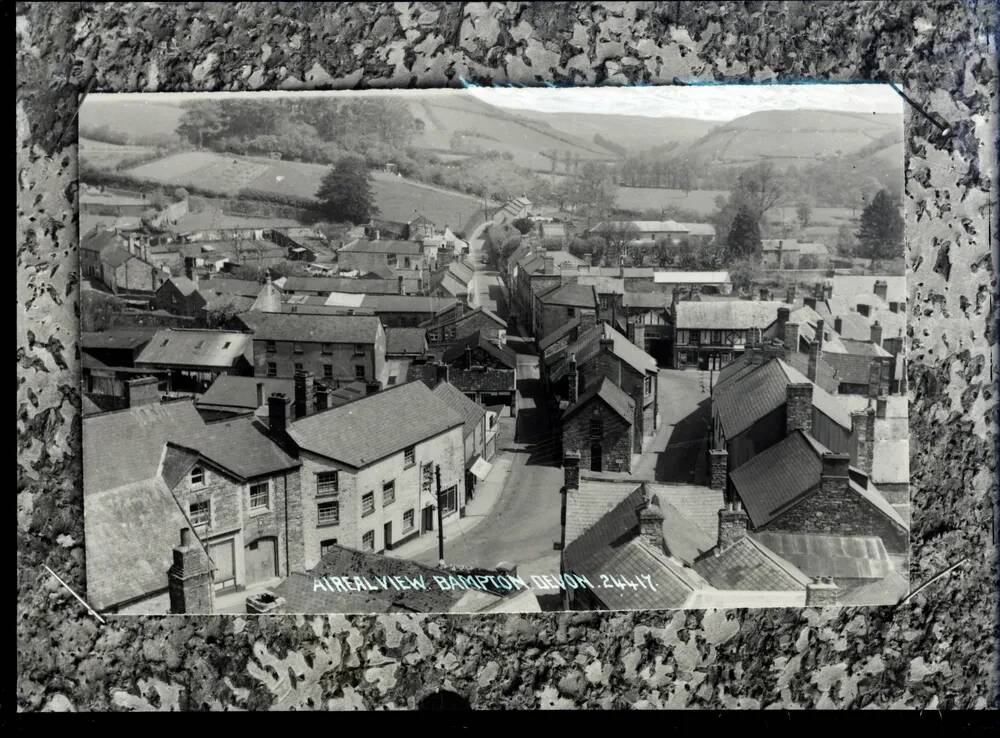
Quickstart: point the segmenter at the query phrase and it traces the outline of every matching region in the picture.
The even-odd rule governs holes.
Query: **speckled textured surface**
[[[17,465],[19,710],[407,708],[435,689],[453,689],[477,708],[642,707],[831,707],[986,708],[997,702],[996,423],[994,298],[997,286],[991,187],[995,187],[997,94],[994,6],[992,2],[722,3],[382,3],[341,5],[221,3],[17,4]],[[720,79],[892,79],[934,120],[910,107],[907,114],[907,232],[911,286],[912,584],[931,583],[896,608],[464,617],[146,617],[97,621],[45,571],[43,563],[85,593],[77,379],[76,120],[79,95],[84,91],[237,90],[312,87],[456,86],[462,77],[476,82],[618,84]]]

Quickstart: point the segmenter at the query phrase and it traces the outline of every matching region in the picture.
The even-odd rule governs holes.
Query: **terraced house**
[[[303,522],[306,568],[313,567],[328,550],[337,545],[357,550],[381,552],[410,539],[437,530],[439,503],[444,522],[460,515],[465,506],[465,443],[463,429],[465,419],[421,382],[409,382],[296,420],[286,427],[288,435],[298,449],[303,468],[302,475]],[[273,415],[272,432],[280,431],[280,399],[271,398],[279,411]],[[436,491],[439,468],[442,494],[438,503]]]

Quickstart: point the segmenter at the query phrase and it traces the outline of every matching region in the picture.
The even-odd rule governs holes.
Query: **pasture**
[[[615,205],[619,208],[635,211],[657,210],[663,207],[677,207],[695,211],[704,216],[708,216],[716,210],[715,199],[720,196],[728,197],[728,191],[718,190],[694,190],[688,191],[657,188],[627,187],[618,187]]]
[[[81,137],[79,144],[79,154],[81,161],[84,165],[90,165],[96,168],[110,170],[122,162],[151,154],[156,150],[152,147],[148,146],[111,144]]]

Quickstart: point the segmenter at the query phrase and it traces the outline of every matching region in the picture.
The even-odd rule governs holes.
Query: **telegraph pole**
[[[435,464],[436,491],[438,528],[438,538],[439,566],[444,566],[444,559],[443,515],[441,500],[441,480],[440,465]]]

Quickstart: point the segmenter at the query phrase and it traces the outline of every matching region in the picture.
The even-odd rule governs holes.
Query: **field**
[[[787,223],[793,226],[794,236],[798,241],[823,243],[833,250],[837,241],[837,236],[840,226],[846,224],[855,230],[861,212],[856,210],[853,216],[850,208],[825,208],[819,207],[813,208],[808,226],[804,229],[799,227],[795,206],[785,206],[776,208],[768,214],[768,220],[773,224]]]
[[[112,169],[121,162],[141,156],[151,154],[156,150],[151,146],[121,145],[95,141],[91,139],[81,138],[79,142],[79,156],[84,163],[92,165],[100,169]]]
[[[656,210],[662,207],[678,207],[698,212],[702,215],[707,216],[716,210],[715,199],[720,196],[727,197],[729,192],[720,190],[695,190],[689,191],[654,188],[619,187],[617,193],[616,204],[619,208],[637,211]]]
[[[183,110],[179,106],[161,102],[128,100],[117,97],[104,96],[91,94],[86,97],[79,112],[79,123],[82,130],[99,126],[108,128],[117,133],[137,137],[177,138],[176,129]]]
[[[253,189],[271,193],[307,198],[314,198],[323,176],[329,171],[329,166],[299,162],[217,154],[213,152],[198,151],[180,153],[128,170],[126,174],[139,178],[159,181],[166,185],[196,186],[218,194],[234,196],[244,189]],[[482,205],[475,197],[415,182],[382,172],[372,174],[376,202],[382,219],[406,222],[419,212],[440,227],[448,226],[458,230]]]

